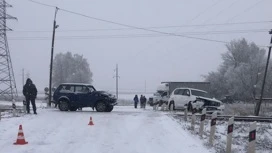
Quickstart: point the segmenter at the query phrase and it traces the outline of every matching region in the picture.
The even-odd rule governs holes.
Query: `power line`
[[[56,8],[56,6],[51,5],[39,2],[32,0],[28,0],[31,2],[41,5],[49,7]]]
[[[81,16],[86,18],[103,22],[117,25],[134,29],[138,29],[140,30],[152,32],[161,34],[175,36],[184,38],[200,40],[205,41],[215,42],[219,43],[223,43],[225,44],[230,42],[219,40],[209,39],[205,38],[195,37],[184,35],[172,33],[159,31],[145,28],[141,27],[134,26],[126,24],[116,22],[99,18],[94,17],[79,13],[65,9],[59,8],[52,5],[50,5],[38,2],[31,0],[28,1],[33,2],[37,4],[44,5],[44,6],[57,8],[61,11],[76,15]]]
[[[254,21],[250,22],[242,22],[230,23],[226,23],[208,24],[204,24],[188,25],[170,26],[161,26],[145,27],[143,28],[154,29],[159,29],[170,28],[187,27],[194,27],[217,26],[237,25],[251,24],[255,24],[272,23],[272,21]],[[79,30],[73,29],[63,30],[59,30],[56,32],[78,32],[95,31],[116,31],[131,30],[135,30],[135,28],[108,28],[110,29],[104,28],[105,29],[101,28],[102,29],[85,29]],[[23,32],[28,33],[26,32],[33,33],[37,33],[50,32],[51,34],[52,30],[47,30],[21,30],[16,31],[13,31],[14,34],[14,32],[25,33]]]
[[[57,39],[98,39],[117,38],[133,38],[152,37],[172,37],[172,35],[156,34],[124,34],[120,35],[84,35],[82,36],[78,35],[62,36],[58,36]],[[181,34],[194,35],[210,35],[217,34],[215,35],[228,34],[247,33],[261,33],[269,31],[266,29],[252,29],[250,30],[242,30],[224,31],[215,31],[197,32],[189,32],[183,33]],[[47,40],[52,38],[50,37],[42,36],[38,36],[36,37],[8,37],[12,40],[34,40],[32,39]]]
[[[264,0],[260,0],[258,1],[252,5],[251,5],[245,9],[241,12],[231,18],[226,22],[228,22],[234,19],[235,18],[236,18],[241,15],[241,14],[251,10],[252,9],[263,1]]]
[[[90,16],[83,14],[72,11],[66,9],[58,8],[61,11],[76,15],[84,17],[90,19],[99,21],[104,22],[121,26],[131,28],[147,31],[157,33],[168,35],[170,35],[180,37],[191,39],[193,39],[207,41],[221,43],[227,43],[229,42],[218,40],[209,39],[205,38],[195,37],[183,35],[172,33],[167,32],[163,32],[155,30],[139,27],[129,25],[112,21],[107,20]],[[54,7],[51,5],[45,4],[38,2],[35,3],[40,4],[49,7]],[[29,0],[32,2],[35,2],[31,0]]]

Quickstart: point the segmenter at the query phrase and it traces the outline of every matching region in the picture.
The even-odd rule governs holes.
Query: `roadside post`
[[[195,113],[196,113],[196,109],[194,109],[192,110],[192,114],[191,125],[192,131],[195,131],[195,122],[196,118]]]
[[[227,135],[227,140],[226,153],[231,153],[232,139],[233,130],[234,122],[234,117],[230,117],[232,118],[229,118],[228,124]]]
[[[199,132],[200,137],[202,138],[203,134],[204,124],[206,116],[206,109],[205,107],[202,111],[201,120]]]
[[[187,107],[186,106],[184,113],[184,120],[187,121],[188,111]]]
[[[256,138],[256,121],[250,124],[249,139],[249,144],[248,153],[255,153]]]
[[[209,142],[212,146],[213,144],[214,138],[216,125],[217,113],[216,111],[212,113],[211,125],[210,130],[210,135]]]
[[[13,98],[12,107],[13,111],[12,109],[13,117],[16,117],[16,109],[15,100]]]
[[[156,109],[156,105],[153,105],[153,109],[155,112]]]
[[[23,112],[26,113],[26,100],[23,100]]]

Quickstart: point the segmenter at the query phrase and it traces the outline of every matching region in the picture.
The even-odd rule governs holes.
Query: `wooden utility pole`
[[[55,35],[55,31],[58,26],[56,24],[56,16],[59,8],[56,7],[55,12],[54,20],[53,25],[53,32],[52,41],[51,52],[50,67],[49,83],[49,94],[48,103],[48,107],[51,107],[51,103],[52,91],[52,77],[53,61],[54,47]]]
[[[115,74],[116,82],[116,97],[118,100],[118,85],[119,81],[118,83],[119,80],[118,80],[120,77],[118,73],[118,64],[116,64],[116,69],[115,70],[116,76]]]
[[[261,94],[260,99],[256,106],[255,111],[255,116],[259,116],[259,113],[262,101],[264,90],[265,84],[267,73],[268,68],[270,59],[271,52],[272,42],[272,36],[271,37],[271,38],[269,46],[269,50],[267,60],[266,66],[265,70],[264,77],[262,85]],[[269,34],[270,34],[272,35],[272,29],[271,31],[270,29]]]

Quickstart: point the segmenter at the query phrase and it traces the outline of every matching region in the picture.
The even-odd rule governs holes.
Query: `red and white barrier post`
[[[196,109],[192,109],[192,114],[191,123],[191,127],[194,132],[195,130],[195,122],[196,118],[195,113],[196,113]]]
[[[206,116],[206,109],[205,107],[202,111],[201,120],[199,132],[200,137],[202,138],[203,134],[204,124]]]
[[[188,111],[187,106],[184,111],[184,120],[187,121],[188,113]]]
[[[256,138],[256,121],[250,124],[249,138],[249,142],[248,153],[255,153]]]
[[[227,140],[226,153],[231,153],[232,138],[233,129],[234,123],[234,117],[231,117],[228,122],[227,136]]]
[[[16,108],[15,101],[13,98],[12,106],[13,110],[12,109],[13,117],[15,117],[17,116],[16,112]]]
[[[153,110],[156,110],[156,105],[153,105]]]
[[[213,144],[214,138],[216,125],[217,113],[218,112],[213,112],[212,114],[211,125],[210,132],[210,136],[209,141],[212,146]]]

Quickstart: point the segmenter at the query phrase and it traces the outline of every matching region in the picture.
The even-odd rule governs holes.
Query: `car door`
[[[189,89],[184,89],[181,97],[181,101],[180,99],[182,107],[184,107],[184,105],[188,104],[189,101],[191,101],[191,97],[190,99],[191,94]]]
[[[183,97],[182,92],[183,94],[184,89],[177,89],[174,93],[174,98],[175,106],[178,110],[178,108],[182,108],[182,101]]]
[[[71,103],[74,103],[76,101],[74,93],[74,86],[72,85],[64,85],[60,86],[59,92],[58,90],[60,96],[57,98],[66,97],[67,97]]]
[[[82,85],[76,85],[75,88],[75,93],[77,101],[76,106],[79,107],[84,107],[88,106],[90,97],[89,90],[90,89],[86,86]]]

